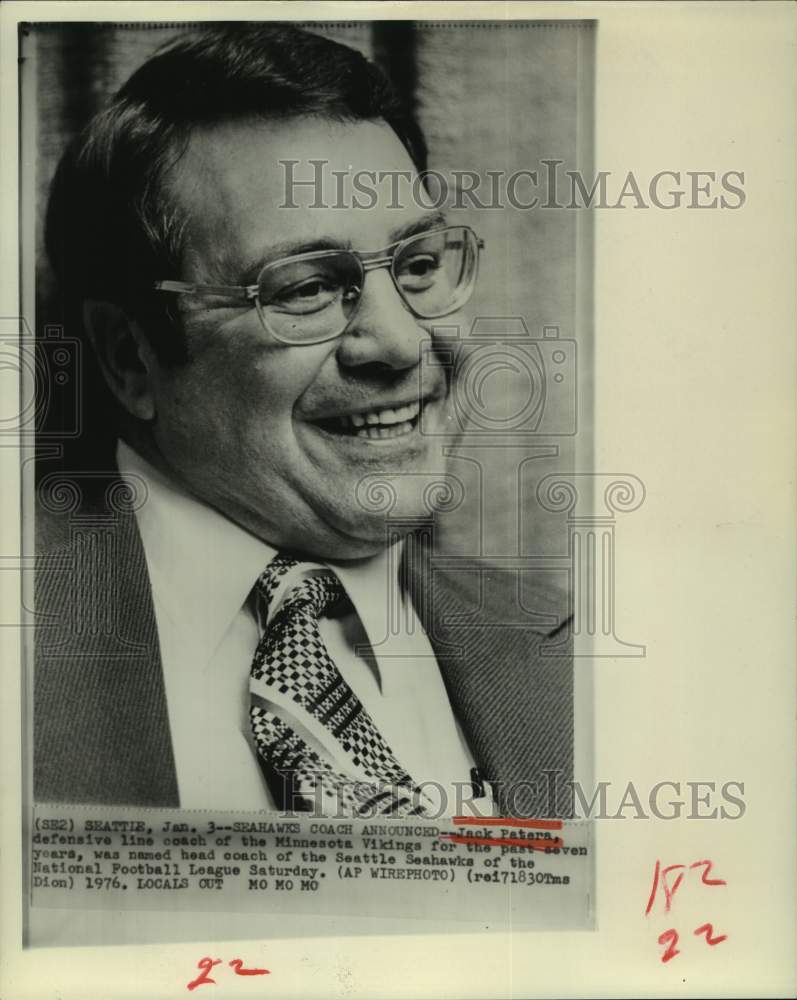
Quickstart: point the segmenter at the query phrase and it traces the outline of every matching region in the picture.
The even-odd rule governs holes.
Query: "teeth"
[[[399,423],[413,420],[418,414],[420,410],[420,403],[417,401],[394,410],[383,411],[392,414],[392,421],[381,421],[384,422],[390,422]]]
[[[360,438],[379,439],[385,439],[399,437],[413,431],[413,424],[408,421],[386,426],[376,426],[370,425],[357,430],[356,436]]]
[[[372,410],[365,413],[350,415],[347,419],[356,427],[379,425],[393,425],[413,420],[419,414],[421,404],[417,401],[398,408],[387,408],[379,410]]]
[[[385,435],[365,433],[366,431],[388,429],[409,424],[418,416],[421,406],[420,401],[416,401],[397,408],[388,408],[343,416],[338,418],[340,426],[347,431],[354,429],[361,436],[379,437]]]

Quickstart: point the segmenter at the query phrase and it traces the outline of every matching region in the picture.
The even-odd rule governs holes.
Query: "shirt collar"
[[[193,648],[204,652],[208,660],[247,599],[257,579],[278,551],[187,492],[155,468],[121,439],[117,447],[117,463],[121,475],[134,474],[145,480],[148,491],[147,500],[136,512],[154,595],[169,618],[171,628],[182,632]],[[402,547],[401,543],[369,559],[348,563],[325,563],[337,574],[357,612],[373,647],[388,635],[391,608],[404,599],[397,583]],[[390,578],[397,582],[395,587],[387,586]]]
[[[247,599],[256,579],[276,554],[275,549],[186,492],[160,472],[124,442],[120,441],[117,450],[118,467],[122,475],[133,473],[144,479],[148,490],[147,500],[136,512],[155,599],[167,615],[172,629],[185,630],[193,648],[205,651],[209,658]]]
[[[396,611],[403,603],[403,593],[399,586],[399,567],[404,543],[400,542],[390,548],[386,548],[370,559],[349,563],[326,563],[334,570],[356,610],[372,647],[376,648],[385,641],[391,627],[391,610]],[[393,621],[392,626],[395,630],[397,622]]]

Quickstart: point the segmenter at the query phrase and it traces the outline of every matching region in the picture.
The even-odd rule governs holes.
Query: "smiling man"
[[[451,429],[452,367],[443,362],[434,323],[456,324],[475,284],[481,241],[473,231],[421,206],[318,209],[308,196],[286,209],[283,162],[322,162],[330,177],[366,170],[383,175],[424,169],[424,140],[376,69],[349,48],[285,25],[237,25],[207,29],[175,40],[142,67],[69,149],[54,181],[47,221],[48,247],[67,308],[79,314],[105,384],[118,437],[114,470],[142,499],[133,515],[113,505],[113,483],[105,493],[102,559],[80,534],[42,561],[37,574],[38,631],[35,682],[35,796],[41,800],[245,809],[292,808],[343,816],[440,815],[473,798],[505,814],[556,811],[541,783],[552,769],[566,782],[572,772],[572,677],[560,616],[539,627],[513,627],[504,613],[515,578],[477,566],[434,574],[427,548],[416,544],[412,528],[427,517],[427,486],[443,472],[441,436]],[[390,513],[363,500],[363,486],[376,480],[396,493]],[[109,628],[74,627],[100,605]]]
[[[388,124],[368,121],[342,122],[301,118],[267,123],[249,119],[197,128],[171,177],[170,189],[186,225],[184,239],[190,247],[181,282],[159,281],[160,291],[177,295],[191,364],[163,368],[154,356],[136,372],[116,372],[125,407],[138,418],[135,444],[156,466],[169,470],[195,494],[269,542],[333,560],[371,556],[385,544],[384,519],[357,502],[357,484],[368,473],[404,474],[437,468],[450,388],[440,365],[420,365],[433,318],[450,315],[474,284],[477,248],[475,237],[465,227],[445,227],[439,216],[410,205],[401,211],[315,210],[308,206],[279,210],[283,180],[279,162],[292,155],[304,161],[325,159],[330,171],[346,171],[353,162],[383,171],[413,167],[408,153]],[[418,513],[415,497],[407,500],[408,513]]]

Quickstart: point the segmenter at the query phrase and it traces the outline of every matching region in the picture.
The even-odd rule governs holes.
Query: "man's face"
[[[385,512],[372,510],[363,491],[363,477],[390,476],[398,497],[393,515],[426,514],[422,496],[431,474],[442,469],[439,433],[447,427],[450,386],[443,367],[421,361],[421,345],[429,343],[431,321],[417,321],[403,304],[386,269],[368,272],[358,311],[344,334],[336,340],[309,346],[284,345],[265,332],[255,309],[219,298],[182,296],[181,305],[189,362],[176,368],[153,367],[151,382],[156,414],[151,432],[159,463],[191,492],[271,544],[334,559],[368,556],[385,544]],[[422,222],[434,227],[433,213],[408,202],[392,209],[386,196],[373,209],[311,208],[313,191],[299,188],[293,197],[299,208],[285,208],[283,160],[298,160],[295,177],[311,177],[310,159],[326,160],[327,200],[334,205],[335,189],[331,171],[414,171],[409,157],[392,130],[384,124],[299,119],[280,122],[236,122],[197,132],[169,187],[189,220],[183,274],[164,277],[214,284],[252,285],[262,263],[298,252],[335,247],[372,251],[388,247]],[[356,425],[376,415],[384,426],[400,418],[401,433],[360,434]],[[424,407],[422,435],[417,416],[418,403]]]

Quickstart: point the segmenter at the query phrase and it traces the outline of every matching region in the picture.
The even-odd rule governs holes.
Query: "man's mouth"
[[[398,406],[377,408],[315,421],[317,425],[329,433],[373,440],[402,437],[412,432],[417,426],[424,403],[418,400]]]

